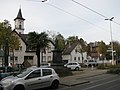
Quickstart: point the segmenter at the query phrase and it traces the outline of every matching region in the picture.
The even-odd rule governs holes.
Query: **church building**
[[[31,65],[37,65],[37,59],[36,52],[34,51],[28,50],[27,47],[26,39],[28,34],[24,34],[24,29],[25,31],[24,24],[25,19],[23,18],[21,8],[20,8],[16,18],[14,19],[15,23],[14,22],[15,26],[14,24],[15,27],[12,33],[18,36],[20,43],[20,45],[18,49],[14,50],[14,60],[12,57],[12,52],[9,52],[10,56],[9,57],[9,63],[14,63],[15,65],[18,64],[24,64],[22,63],[27,62]],[[52,55],[53,57],[51,50],[54,49],[54,46],[50,41],[49,46],[50,47],[46,47],[45,51],[46,49],[45,53],[43,52],[42,54],[40,62],[47,62],[45,63],[53,61],[52,60]]]

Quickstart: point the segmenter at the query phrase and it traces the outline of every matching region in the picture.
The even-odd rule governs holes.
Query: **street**
[[[60,86],[58,90],[75,90],[73,89],[78,90],[120,90],[120,76],[118,75],[104,74],[96,76],[93,77],[83,78],[85,80],[90,80],[90,83],[83,84],[69,87],[65,86]],[[81,77],[80,80],[82,80]]]

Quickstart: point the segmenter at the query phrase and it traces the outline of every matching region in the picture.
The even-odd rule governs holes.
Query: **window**
[[[21,23],[20,21],[19,29],[21,29],[22,26]]]
[[[74,60],[76,60],[76,57],[74,57]]]
[[[12,56],[10,56],[10,60],[13,60],[15,58]]]
[[[77,53],[77,49],[75,49],[75,53]]]
[[[51,47],[48,47],[48,53],[51,53]]]
[[[51,56],[48,56],[48,61],[51,61]]]
[[[24,59],[27,60],[33,60],[33,56],[24,56]]]
[[[19,57],[15,56],[15,60],[18,60],[18,58]]]
[[[77,63],[72,63],[72,65],[77,65]]]
[[[80,60],[80,57],[78,57],[78,60]]]
[[[27,79],[40,77],[41,75],[41,71],[40,70],[36,70],[32,72],[27,78]]]
[[[42,69],[43,75],[44,76],[51,75],[52,74],[52,70],[50,69]]]
[[[21,34],[21,32],[18,33]]]
[[[20,46],[20,50],[22,51],[22,46]]]

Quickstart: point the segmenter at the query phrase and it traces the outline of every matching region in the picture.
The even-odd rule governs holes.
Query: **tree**
[[[113,41],[113,50],[115,51],[114,54],[115,59],[119,59],[120,53],[120,43],[117,41]]]
[[[80,51],[82,56],[82,63],[83,61],[83,52],[87,52],[88,51],[87,47],[88,49],[87,44],[81,37],[79,41],[81,46],[81,47]]]
[[[64,37],[60,34],[59,33],[56,37],[58,41],[58,50],[64,50],[65,46],[65,42]]]
[[[20,44],[19,38],[14,34],[12,34],[10,39],[9,48],[10,52],[12,52],[12,56],[11,56],[13,60],[13,66],[14,64],[14,50],[19,48]]]
[[[58,42],[58,47],[56,47],[60,50],[63,50],[65,47],[65,40],[63,36],[58,32],[52,31],[47,31],[48,34],[50,39],[54,45],[55,46],[56,39],[57,41],[58,39],[57,44]]]
[[[70,44],[75,42],[77,38],[76,37],[78,36],[69,36],[66,40],[66,45]]]
[[[40,67],[40,54],[41,50],[48,46],[49,39],[48,38],[48,34],[44,33],[46,32],[41,32],[40,34],[35,32],[34,30],[34,32],[30,32],[28,35],[27,40],[28,48],[32,50],[35,50],[36,51],[37,59],[37,63],[38,65],[36,66]]]
[[[4,22],[0,23],[0,47],[4,49],[5,57],[5,63],[6,67],[8,64],[8,60],[9,50],[12,50],[13,54],[14,53],[14,49],[18,48],[20,44],[18,37],[15,35],[13,33],[11,29],[11,25],[10,25],[8,20],[4,20]],[[14,56],[14,54],[12,55]]]
[[[99,54],[103,55],[101,57],[103,60],[106,56],[107,51],[107,47],[105,43],[102,41],[100,42],[98,42],[99,52]]]

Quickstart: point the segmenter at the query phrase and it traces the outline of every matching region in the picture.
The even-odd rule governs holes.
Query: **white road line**
[[[81,90],[88,90],[96,87],[101,86],[105,84],[106,84],[119,80],[120,78],[119,79],[115,79],[108,82],[103,83],[96,85],[83,89]]]

